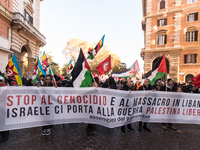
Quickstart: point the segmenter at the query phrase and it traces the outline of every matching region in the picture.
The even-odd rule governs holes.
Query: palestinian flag
[[[112,74],[113,77],[124,78],[131,78],[136,76],[136,75],[140,70],[140,68],[137,59],[133,64],[129,69],[130,69],[130,71],[126,71],[115,73]]]
[[[148,73],[144,74],[143,78],[146,79],[146,78],[150,79],[150,83],[151,85],[155,85],[156,80],[160,79],[167,73],[167,69],[165,55],[163,55],[156,63],[153,67],[152,70],[151,69]]]
[[[135,77],[136,75],[140,70],[140,69],[137,59],[131,67],[130,66],[131,72],[130,73],[134,74],[131,76]]]
[[[71,73],[72,77],[72,82],[74,87],[90,87],[90,86],[93,81],[93,80],[90,68],[84,55],[82,50],[81,48],[80,53],[78,59],[74,67],[74,68]]]
[[[131,70],[129,71],[117,72],[112,74],[112,77],[116,78],[114,77],[123,78],[132,78],[134,74],[133,74]]]
[[[87,59],[91,59],[91,60],[95,57],[98,52],[103,46],[104,39],[105,35],[104,34],[101,40],[100,40],[94,49],[90,48],[89,47],[88,53],[89,55]]]
[[[120,80],[118,79],[120,78],[116,77],[114,79],[116,83]]]

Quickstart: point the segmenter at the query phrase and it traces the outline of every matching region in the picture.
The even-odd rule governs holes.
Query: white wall
[[[8,63],[8,52],[7,52],[0,50],[0,71],[3,72],[4,72],[6,67]]]
[[[34,0],[33,8],[34,10],[34,16],[33,14],[34,20],[34,27],[38,30],[40,30],[40,0]]]
[[[33,15],[33,25],[38,31],[40,28],[40,0],[34,0],[32,6],[34,12]],[[31,4],[29,0],[13,0],[13,12],[18,12],[22,14],[23,15],[24,15],[24,11],[25,7],[24,2],[30,3]]]
[[[19,13],[24,14],[24,5],[23,1],[25,0],[13,0],[13,12],[21,12]]]

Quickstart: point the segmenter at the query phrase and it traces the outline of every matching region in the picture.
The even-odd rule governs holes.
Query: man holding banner
[[[127,79],[124,84],[124,85],[121,89],[121,90],[130,91],[131,92],[132,83],[130,82],[132,82],[131,79]],[[126,132],[125,124],[124,126],[121,126],[121,130],[123,134],[126,134],[127,130]],[[131,124],[128,124],[127,127],[130,131],[136,131],[132,128]]]
[[[48,125],[46,126],[42,126],[42,135],[50,135],[52,131],[52,125]],[[46,80],[42,86],[53,87],[54,85],[52,82],[52,76],[51,75],[47,75],[46,78]],[[57,86],[55,83],[56,86],[54,87],[58,87]]]
[[[152,90],[152,86],[150,84],[150,80],[149,79],[145,79],[142,87],[141,85],[139,88],[140,91]],[[151,130],[147,127],[147,123],[145,122],[144,121],[143,129],[149,132],[151,132]],[[142,129],[142,122],[139,122],[139,126],[138,131],[140,131],[141,133]]]
[[[7,141],[9,137],[9,131],[2,131],[4,132],[0,132],[0,134],[2,137],[1,141],[0,142],[0,143],[3,142]],[[6,86],[4,77],[0,76],[0,87]]]
[[[35,84],[34,82],[34,86],[43,86],[45,82],[45,75],[41,74],[43,75],[40,75],[38,82],[37,80]]]
[[[161,87],[160,90],[160,91],[173,92],[177,92],[177,87],[174,83],[174,81],[170,78],[168,80],[167,78],[167,82],[166,85]],[[168,127],[174,130],[176,130],[176,129],[173,125],[172,123],[162,123],[162,127],[165,131],[167,128],[167,124],[168,126]]]

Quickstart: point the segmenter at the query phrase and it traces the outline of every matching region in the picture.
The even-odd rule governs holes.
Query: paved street
[[[184,125],[176,124],[175,126],[183,132],[182,134],[177,132],[170,129],[166,131],[162,129],[160,124],[148,124],[149,128],[153,131],[151,133],[144,131],[140,133],[139,131],[132,132],[128,131],[126,135],[121,134],[120,128],[111,129],[101,126],[96,126],[96,132],[94,137],[87,136],[86,131],[87,124],[67,124],[65,125],[57,125],[53,127],[53,133],[49,136],[41,136],[41,127],[19,130],[15,130],[10,132],[10,136],[9,140],[5,142],[0,144],[0,150],[69,150],[79,149],[88,150],[119,150],[121,149],[126,150],[130,149],[143,150],[189,150],[189,149],[198,150],[200,149],[200,141],[199,143],[200,135],[200,125]],[[133,124],[134,129],[136,130],[138,123]]]

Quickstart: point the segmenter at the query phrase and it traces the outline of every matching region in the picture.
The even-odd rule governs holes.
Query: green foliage
[[[115,54],[111,54],[111,53],[107,46],[105,44],[99,51],[93,60],[89,60],[89,64],[92,72],[96,71],[96,67],[110,55],[111,55],[111,64],[112,72],[118,72],[122,71],[122,68],[121,61],[120,57]],[[94,48],[96,45],[98,41],[97,42],[92,44],[88,44],[88,42],[83,40],[77,39],[70,39],[67,43],[66,47],[64,48],[63,52],[66,57],[67,60],[71,60],[70,59],[74,62],[76,62],[76,60],[79,54],[80,50],[81,47],[83,51],[86,58],[87,58],[88,54],[88,50],[90,46],[91,47]],[[62,75],[64,76],[66,73],[67,65],[69,64],[65,64],[62,69]]]
[[[64,64],[61,70],[62,74],[61,72],[61,76],[66,76],[66,72],[68,65],[68,63]]]
[[[52,68],[53,72],[55,75],[60,74],[59,65],[57,63],[53,62],[51,62],[50,67],[51,65],[51,70]]]
[[[51,56],[49,52],[46,53],[48,60],[49,64],[51,68],[53,71],[53,72],[55,75],[60,74],[60,69],[58,64],[53,61],[53,56]]]

